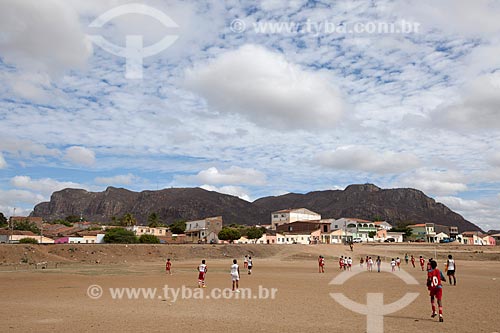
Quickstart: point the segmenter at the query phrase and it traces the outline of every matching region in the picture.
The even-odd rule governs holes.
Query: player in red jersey
[[[204,260],[203,259],[200,265],[199,265],[197,269],[199,273],[198,280],[198,287],[203,288],[207,287],[206,286],[205,282],[205,278],[207,270],[207,266],[205,263],[207,262]]]
[[[171,259],[167,259],[166,264],[166,273],[171,274],[171,268],[172,264],[170,260]]]
[[[415,259],[413,255],[411,255],[411,262],[414,269],[415,267]]]
[[[325,272],[324,270],[325,260],[324,262],[324,257],[320,255],[318,259],[319,271],[319,273],[323,273]]]
[[[339,267],[341,271],[344,267],[344,259],[342,255],[339,260]]]
[[[443,323],[442,299],[442,281],[447,282],[443,274],[437,267],[437,262],[433,260],[430,263],[431,268],[428,272],[427,283],[428,289],[430,293],[430,299],[432,307],[432,313],[431,317],[433,318],[437,315],[434,300],[436,298],[438,303],[439,311],[439,321]]]
[[[424,271],[424,268],[425,260],[421,255],[419,259],[420,261],[421,270]]]

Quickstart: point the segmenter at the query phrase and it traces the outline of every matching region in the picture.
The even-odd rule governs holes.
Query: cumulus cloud
[[[95,153],[91,150],[87,148],[79,146],[73,146],[65,149],[65,159],[73,163],[81,165],[89,166],[95,164]]]
[[[133,183],[137,178],[137,177],[130,173],[129,174],[123,175],[118,175],[110,177],[96,177],[94,181],[99,184],[112,185],[129,185]]]
[[[339,148],[334,151],[318,153],[316,156],[317,161],[324,167],[343,170],[354,170],[382,174],[403,172],[416,167],[419,165],[419,160],[415,155],[408,153],[404,153],[389,151],[376,151],[366,147],[358,146],[348,146]]]
[[[218,184],[224,184],[233,185],[237,184],[256,185],[262,185],[266,183],[266,177],[263,173],[251,168],[243,168],[235,166],[231,166],[230,168],[224,170],[220,170],[214,167],[209,168],[201,171],[196,175],[188,178],[192,181],[211,185]]]
[[[339,93],[332,83],[332,79],[318,72],[306,71],[297,65],[286,60],[284,56],[278,53],[270,51],[260,46],[249,44],[238,49],[221,54],[214,60],[206,64],[200,64],[186,72],[186,86],[193,91],[201,96],[214,108],[222,114],[239,114],[253,123],[267,128],[290,129],[311,129],[330,128],[338,123],[343,110],[343,104]]]
[[[0,48],[2,56],[6,62],[34,72],[39,70],[54,74],[58,73],[63,70],[82,66],[91,53],[92,47],[82,30],[77,12],[64,0],[48,0],[44,1],[30,0],[23,1],[11,0],[0,1],[0,30],[2,34],[0,40]]]
[[[7,163],[4,158],[2,153],[0,151],[0,169],[6,168],[7,167]]]
[[[496,229],[497,231],[500,227],[498,220],[498,216],[500,215],[500,210],[497,198],[487,198],[476,200],[470,200],[452,196],[444,196],[440,197],[436,197],[436,201],[441,202],[454,211],[455,211],[463,216],[468,220],[478,225],[485,230]]]
[[[436,28],[445,33],[471,37],[474,37],[497,34],[500,30],[500,22],[498,19],[498,13],[500,9],[499,3],[493,0],[478,0],[474,1],[462,0],[442,0],[438,2],[430,0],[414,0],[410,1],[397,2],[395,9],[406,16],[405,17],[414,19],[421,23],[421,27],[427,32],[431,31]]]
[[[86,188],[84,185],[72,182],[62,182],[51,178],[33,179],[28,176],[14,176],[10,181],[11,185],[18,188],[26,189],[38,192],[43,194],[48,195],[56,191],[61,190],[65,188]]]
[[[499,73],[484,75],[475,79],[474,81],[464,87],[461,92],[459,101],[452,104],[439,107],[431,113],[431,120],[434,125],[446,127],[446,128],[471,130],[480,129],[491,129],[496,130],[500,129],[500,71]]]
[[[236,186],[224,186],[218,187],[211,185],[206,184],[199,187],[209,191],[213,191],[217,192],[231,195],[236,196],[242,199],[250,202],[251,201],[250,197],[248,193],[244,188]]]
[[[397,186],[402,187],[412,187],[421,190],[427,194],[444,196],[466,191],[468,188],[465,182],[465,177],[459,172],[449,170],[445,171],[423,169],[419,169],[409,175],[400,176],[397,182]]]

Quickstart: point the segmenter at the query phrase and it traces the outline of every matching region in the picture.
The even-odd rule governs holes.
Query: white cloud
[[[7,167],[7,163],[4,158],[2,153],[0,151],[0,169],[3,169]]]
[[[54,179],[48,178],[36,179],[32,179],[28,176],[14,176],[10,181],[11,185],[15,187],[20,188],[27,189],[42,193],[44,195],[49,195],[56,191],[61,190],[65,188],[87,188],[84,185],[72,182],[64,182],[58,181]]]
[[[0,3],[0,31],[2,31],[0,42],[3,57],[6,62],[34,72],[40,70],[55,74],[70,68],[81,67],[90,55],[92,48],[81,28],[77,12],[64,0],[47,0],[43,1],[31,0],[22,1],[12,0],[5,0]]]
[[[251,168],[243,168],[235,166],[231,166],[230,168],[223,170],[218,170],[217,168],[213,167],[201,171],[195,176],[188,177],[189,180],[196,182],[213,185],[216,184],[226,184],[233,185],[237,184],[254,185],[262,185],[266,183],[266,177],[263,173]]]
[[[35,193],[25,190],[14,189],[12,190],[8,190],[6,191],[0,190],[0,206],[7,207],[14,207],[19,208],[23,204],[34,205],[45,200],[46,199],[43,195]],[[20,211],[16,209],[16,213],[20,213]]]
[[[93,165],[95,162],[95,153],[91,150],[87,148],[79,146],[74,146],[67,148],[65,151],[65,159],[72,162],[73,163],[88,166]]]
[[[477,78],[471,83],[466,85],[462,90],[459,101],[450,105],[445,105],[434,110],[431,114],[431,121],[434,125],[455,129],[464,129],[468,130],[481,129],[491,129],[496,130],[500,129],[500,72],[493,74],[488,74]]]
[[[477,0],[473,1],[463,0],[442,0],[438,2],[430,0],[415,0],[411,1],[397,2],[396,9],[406,17],[420,21],[423,32],[429,32],[436,28],[447,34],[474,37],[489,35],[494,35],[500,31],[500,23],[498,16],[500,5],[495,0]]]
[[[129,174],[123,175],[118,175],[110,177],[96,177],[94,181],[99,184],[112,185],[118,184],[121,185],[128,185],[132,184],[136,179],[137,181],[137,177],[130,173]]]
[[[423,191],[428,195],[438,195],[442,196],[459,193],[467,190],[468,188],[465,182],[465,178],[461,173],[450,170],[444,171],[423,169],[419,169],[409,175],[404,175],[400,176],[397,182],[396,186],[416,188]]]
[[[389,151],[376,151],[366,147],[358,146],[345,146],[330,152],[323,152],[316,155],[316,158],[322,166],[335,169],[346,170],[354,170],[381,174],[402,172],[416,167],[420,164],[417,157],[410,153],[404,153]]]
[[[248,193],[244,188],[236,186],[226,186],[218,187],[211,185],[206,184],[199,187],[209,191],[215,191],[217,192],[231,195],[236,196],[242,199],[250,202],[251,201],[250,197]]]
[[[266,49],[260,46],[250,44],[235,50],[226,52],[207,64],[200,64],[186,72],[186,86],[207,100],[209,104],[222,114],[239,114],[256,124],[267,128],[290,129],[312,129],[330,128],[338,123],[343,110],[343,104],[339,93],[332,83],[332,78],[324,75],[319,72],[307,71],[286,60],[284,56]]]
[[[500,229],[500,219],[497,217],[500,216],[500,210],[497,199],[488,198],[476,200],[469,200],[452,196],[444,196],[442,197],[436,197],[436,201],[441,202],[454,211],[455,211],[463,216],[468,220],[478,225],[485,230],[496,229]]]

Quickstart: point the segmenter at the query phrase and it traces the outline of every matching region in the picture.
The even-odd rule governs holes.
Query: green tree
[[[130,213],[126,213],[120,220],[120,225],[126,227],[130,227],[136,225],[137,222],[134,216]]]
[[[219,231],[218,238],[222,240],[227,240],[232,243],[235,240],[240,238],[241,237],[241,233],[240,230],[233,228],[225,227],[224,226],[220,232]]]
[[[170,225],[170,231],[174,234],[181,234],[185,232],[186,226],[186,222],[183,220],[179,220]]]
[[[148,217],[148,227],[153,228],[160,227],[162,224],[159,217],[157,213],[153,212]]]
[[[111,228],[106,231],[104,238],[104,242],[109,243],[125,243],[123,244],[130,243],[137,243],[137,238],[133,232],[125,229],[123,228]]]
[[[25,219],[20,221],[15,221],[13,227],[14,230],[25,231],[30,231],[34,233],[39,235],[40,234],[40,230],[36,224],[37,223],[31,222],[30,223],[28,219]]]
[[[376,231],[369,231],[368,234],[369,239],[370,238],[374,238],[376,234]]]
[[[160,243],[160,239],[154,235],[146,234],[144,234],[139,237],[139,243],[152,244],[158,244]]]
[[[68,227],[72,227],[74,225],[66,220],[58,219],[55,220],[54,220],[49,224],[60,224],[64,225]]]
[[[68,223],[73,223],[80,222],[80,216],[74,215],[68,215],[67,217],[66,215],[65,221],[70,222]],[[82,220],[84,220],[83,217]]]
[[[258,239],[263,236],[263,232],[261,229],[254,226],[247,229],[246,234],[247,238],[251,240],[254,239]]]
[[[0,228],[8,226],[8,221],[7,219],[1,211],[0,213]]]
[[[26,238],[21,238],[19,241],[20,244],[38,244],[38,240],[34,238],[30,237],[24,237]]]

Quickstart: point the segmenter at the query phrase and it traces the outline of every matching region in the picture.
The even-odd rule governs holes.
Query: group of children
[[[236,259],[233,259],[233,264],[231,265],[230,272],[232,280],[232,290],[235,292],[239,292],[239,283],[240,273],[239,266]],[[201,264],[197,267],[198,275],[198,288],[206,288],[205,279],[206,275],[208,268],[207,270],[206,259],[202,259]],[[253,262],[251,256],[245,255],[244,260],[244,268],[247,269],[248,274],[251,275],[252,273]],[[169,257],[165,263],[166,274],[172,274],[172,263]]]

